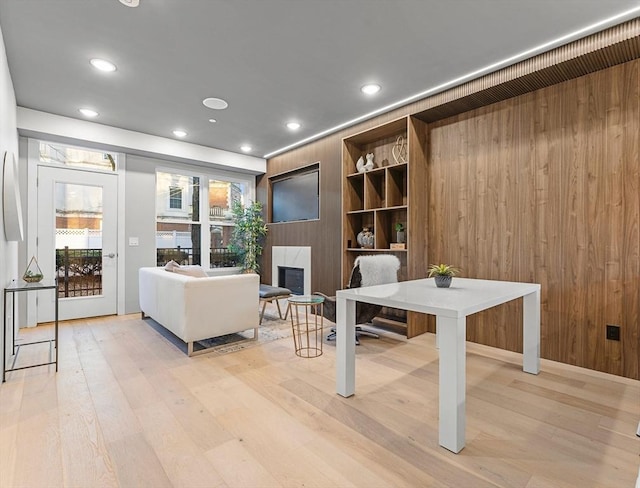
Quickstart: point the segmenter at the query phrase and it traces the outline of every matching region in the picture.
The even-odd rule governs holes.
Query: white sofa
[[[145,267],[139,269],[139,297],[142,317],[149,316],[186,343],[189,356],[205,351],[194,351],[193,344],[196,341],[242,331],[254,328],[254,339],[258,338],[259,278],[258,274],[243,274],[197,278],[167,271],[163,268]]]

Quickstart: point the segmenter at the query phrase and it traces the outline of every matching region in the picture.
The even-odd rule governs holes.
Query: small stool
[[[281,287],[277,287],[261,284],[259,286],[259,299],[262,304],[262,311],[261,309],[259,324],[261,325],[265,309],[267,303],[275,300],[277,307],[280,319],[286,320],[288,312],[288,308],[283,318],[278,300],[290,297],[292,293],[289,289]]]
[[[288,308],[287,312],[291,312],[291,319],[295,352],[297,356],[308,358],[313,358],[322,355],[323,351],[323,315],[324,297],[316,295],[309,295],[305,296],[292,296],[288,298]],[[304,307],[304,321],[300,322],[299,311],[299,307]],[[314,315],[314,320],[310,324],[309,315],[311,311]],[[295,314],[295,323],[294,320],[294,312]]]

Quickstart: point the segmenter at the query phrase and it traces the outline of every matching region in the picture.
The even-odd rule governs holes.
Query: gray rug
[[[240,333],[235,333],[199,341],[194,344],[194,352],[207,348],[214,348],[206,354],[222,355],[253,347],[276,340],[291,337],[292,333],[291,324],[290,320],[281,320],[277,315],[272,316],[265,313],[262,324],[259,328],[258,340],[253,340],[253,329],[248,330]],[[150,326],[175,346],[187,355],[187,344],[149,317],[142,321]]]

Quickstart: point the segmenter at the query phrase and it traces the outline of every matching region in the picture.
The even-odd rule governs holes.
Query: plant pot
[[[452,280],[452,276],[442,275],[436,275],[435,278],[435,282],[437,287],[442,288],[446,288],[450,287]]]
[[[399,243],[404,243],[405,241],[405,232],[403,231],[397,231],[397,238],[396,242]]]

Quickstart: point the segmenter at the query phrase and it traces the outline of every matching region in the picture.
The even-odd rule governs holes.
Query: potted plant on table
[[[236,253],[245,271],[250,272],[258,273],[260,267],[258,261],[263,249],[262,242],[267,233],[267,229],[262,216],[262,203],[258,201],[253,202],[249,205],[245,207],[239,201],[235,201],[232,207],[233,219],[235,224],[229,246],[229,250]]]
[[[431,264],[428,269],[429,273],[428,274],[429,277],[435,277],[435,282],[437,287],[444,288],[448,288],[452,281],[453,276],[457,275],[460,271],[459,269],[447,264]]]

